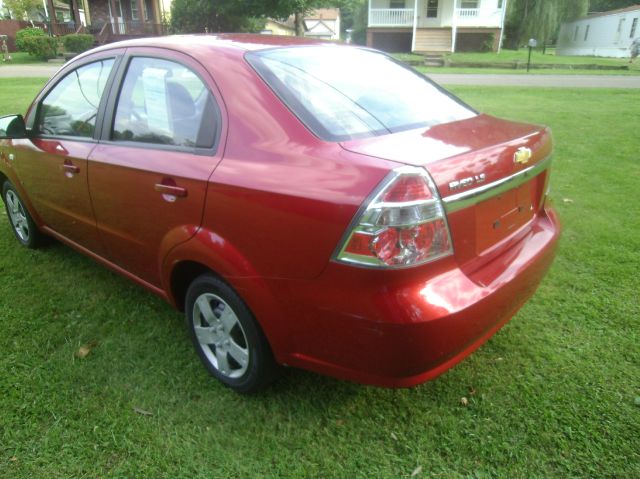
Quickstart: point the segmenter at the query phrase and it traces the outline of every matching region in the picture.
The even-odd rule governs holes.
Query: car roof
[[[241,53],[248,51],[261,50],[270,48],[312,45],[324,45],[328,46],[335,45],[335,42],[329,42],[302,37],[270,35],[233,33],[234,34],[209,34],[177,35],[134,39],[111,43],[90,51],[92,53],[116,48],[139,47],[156,47],[180,50],[188,54],[197,55],[199,51],[213,49],[235,50]]]

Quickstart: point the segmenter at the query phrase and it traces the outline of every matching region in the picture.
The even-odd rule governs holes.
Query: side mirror
[[[0,117],[0,139],[22,139],[27,137],[27,132],[23,116],[21,115],[10,115],[8,116]]]

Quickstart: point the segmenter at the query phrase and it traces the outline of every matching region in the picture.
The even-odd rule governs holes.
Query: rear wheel
[[[248,308],[234,290],[212,274],[205,274],[195,279],[187,291],[185,312],[187,328],[200,358],[209,372],[224,384],[238,392],[249,393],[259,390],[268,384],[274,378],[277,367],[267,340]]]
[[[24,246],[30,248],[36,248],[42,244],[44,236],[39,231],[18,193],[13,185],[8,180],[3,183],[2,194],[7,214],[14,233],[19,242]]]

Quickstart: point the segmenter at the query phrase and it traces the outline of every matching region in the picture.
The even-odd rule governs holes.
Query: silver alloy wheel
[[[237,316],[229,304],[213,293],[203,293],[196,300],[193,308],[192,319],[194,331],[199,344],[208,361],[222,375],[229,378],[238,378],[243,376],[247,370],[249,363],[249,349],[246,335]]]
[[[25,210],[19,198],[15,192],[10,189],[6,193],[5,199],[11,222],[17,235],[23,243],[28,243],[30,236],[29,224]]]

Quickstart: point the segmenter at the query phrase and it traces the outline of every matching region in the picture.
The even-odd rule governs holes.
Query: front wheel
[[[14,186],[8,180],[3,183],[2,192],[3,198],[8,216],[14,233],[18,241],[24,246],[30,248],[36,248],[41,245],[43,241],[43,237],[25,206]]]
[[[188,289],[186,297],[185,317],[188,330],[200,358],[208,371],[225,385],[241,393],[251,393],[260,390],[274,378],[277,368],[270,347],[263,333],[250,311],[234,290],[212,274],[204,274],[196,279]]]

